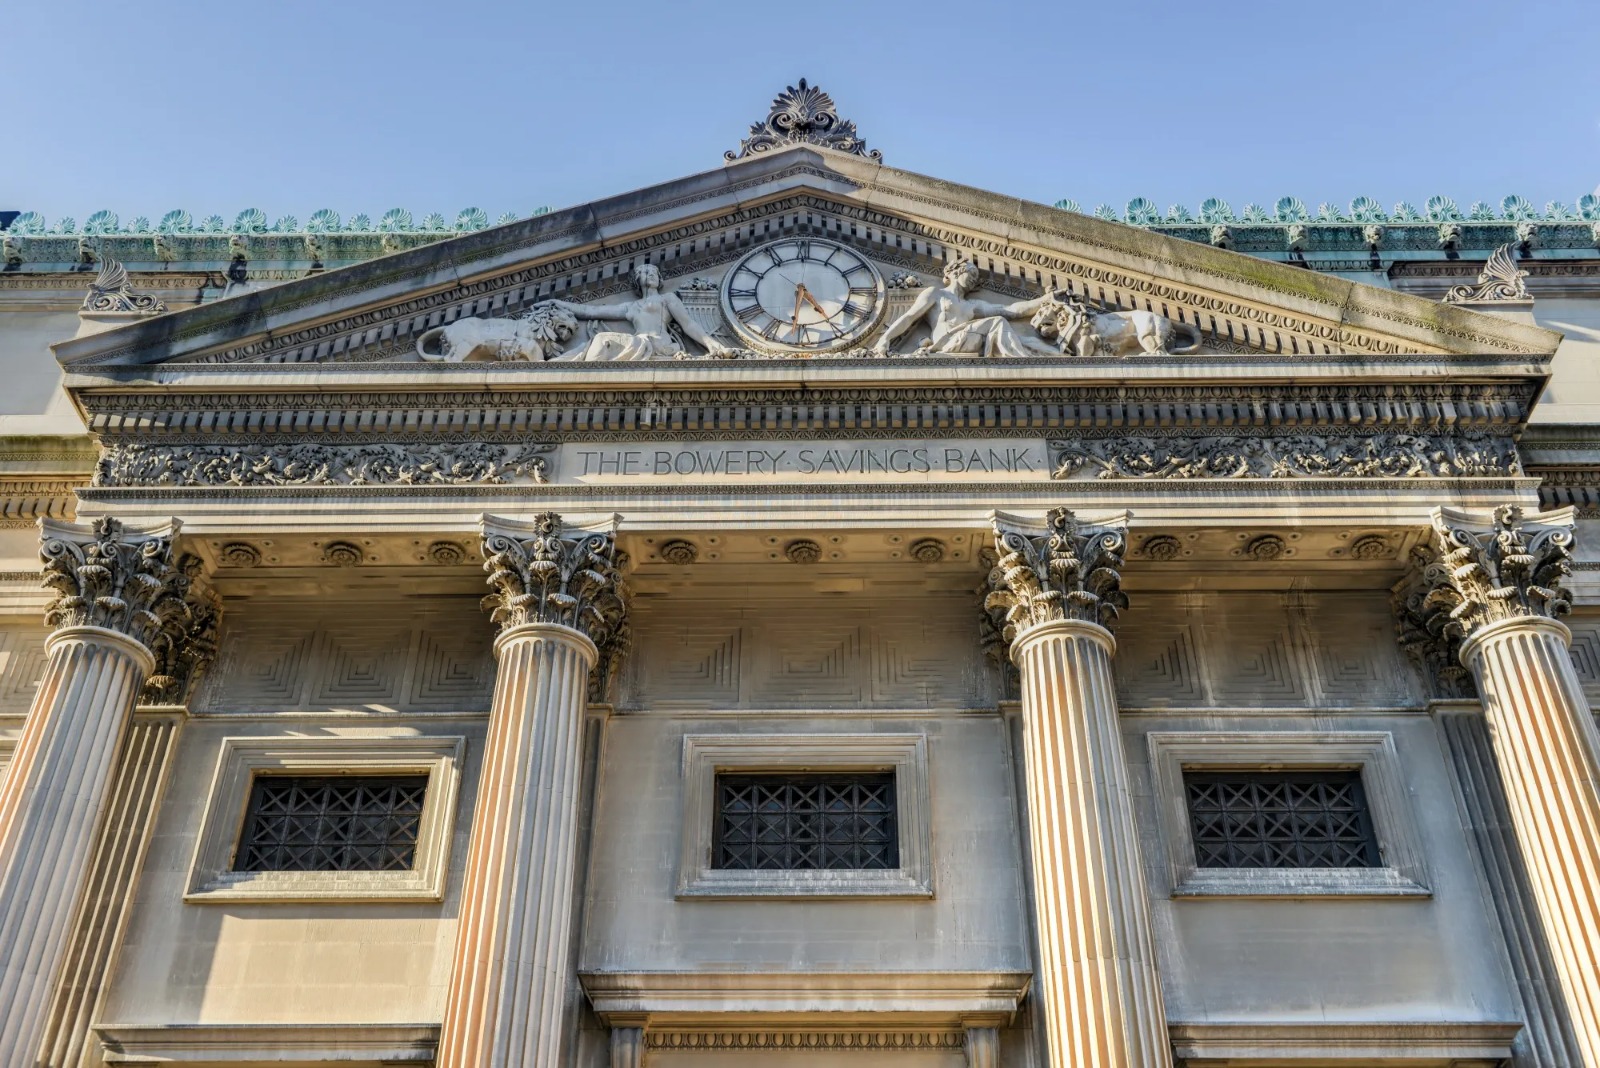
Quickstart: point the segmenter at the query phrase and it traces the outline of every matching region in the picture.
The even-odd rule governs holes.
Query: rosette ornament
[[[999,557],[989,576],[984,608],[1008,645],[1033,626],[1061,620],[1076,620],[1108,626],[1129,603],[1120,588],[1120,571],[1126,546],[1125,526],[1082,527],[1069,509],[1060,506],[1048,512],[1043,535],[1019,529],[997,515],[993,522]]]
[[[503,520],[485,523],[483,534],[484,569],[493,592],[482,602],[503,631],[529,623],[554,623],[580,631],[598,646],[603,646],[619,634],[627,616],[614,531],[567,530],[560,515],[549,511],[536,516],[530,525],[513,526]]]

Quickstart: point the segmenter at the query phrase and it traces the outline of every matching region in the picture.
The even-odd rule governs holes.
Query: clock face
[[[725,315],[740,336],[755,347],[820,352],[842,349],[861,340],[876,325],[884,306],[884,281],[869,261],[842,245],[819,239],[795,238],[774,241],[749,253],[736,264],[722,282],[722,299]]]

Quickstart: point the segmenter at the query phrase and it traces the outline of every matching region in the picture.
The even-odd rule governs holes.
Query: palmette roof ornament
[[[1530,273],[1518,267],[1511,254],[1510,244],[1498,246],[1490,255],[1476,282],[1451,287],[1444,298],[1446,303],[1465,303],[1511,301],[1526,301],[1531,299],[1524,281]]]
[[[840,118],[830,95],[801,78],[797,86],[789,86],[775,98],[765,122],[753,124],[738,150],[725,152],[725,161],[730,162],[788,145],[807,143],[864,157],[882,163],[881,150],[867,150],[865,142],[859,137],[854,123]]]
[[[81,311],[96,313],[121,313],[139,315],[157,315],[167,310],[164,303],[152,295],[140,293],[134,290],[126,270],[120,262],[108,258],[103,263],[82,304]]]
[[[1108,626],[1129,603],[1119,584],[1126,544],[1125,526],[1082,526],[1070,510],[1060,506],[1047,513],[1044,534],[1023,530],[997,515],[993,521],[998,556],[989,574],[983,606],[994,628],[1008,645],[1033,627],[1062,620],[1076,620]]]

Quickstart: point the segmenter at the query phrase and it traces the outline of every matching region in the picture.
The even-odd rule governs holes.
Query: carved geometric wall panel
[[[1422,700],[1417,676],[1398,649],[1386,595],[1376,592],[1226,592],[1138,595],[1117,626],[1118,651],[1114,663],[1120,703],[1129,708],[1192,707],[1412,707]],[[1596,622],[1596,682],[1600,686],[1600,624]]]
[[[1306,598],[1299,611],[1316,673],[1321,705],[1411,705],[1423,699],[1415,671],[1405,660],[1395,636],[1393,617],[1385,601],[1365,594],[1325,593]]]
[[[1288,635],[1286,612],[1282,597],[1276,594],[1240,593],[1217,596],[1202,609],[1207,645],[1208,669],[1214,701],[1222,706],[1264,706],[1293,707],[1309,705],[1311,696],[1310,681]]]
[[[1571,657],[1577,673],[1591,702],[1600,701],[1600,619],[1591,616],[1575,615],[1565,621],[1572,632]]]
[[[48,632],[39,626],[8,626],[0,630],[0,713],[26,713],[29,709],[43,673],[45,661],[44,642]]]
[[[369,711],[482,711],[488,708],[494,683],[493,629],[474,598],[428,598],[365,604],[342,603],[326,608],[301,602],[242,601],[226,605],[218,658],[202,685],[196,709],[214,712],[256,712],[346,709]]]
[[[1151,595],[1140,599],[1138,620],[1130,626],[1119,628],[1117,653],[1114,661],[1119,703],[1135,707],[1200,705],[1207,703],[1197,645],[1196,625],[1187,598],[1173,596]]]
[[[772,594],[737,599],[685,596],[636,598],[632,612],[632,648],[620,703],[625,707],[659,709],[971,708],[991,706],[998,698],[992,671],[983,659],[978,637],[976,601],[969,595],[933,593],[917,598],[823,595],[801,589],[775,600]]]

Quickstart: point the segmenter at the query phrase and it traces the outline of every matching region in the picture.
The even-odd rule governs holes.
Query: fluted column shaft
[[[1051,1064],[1065,1068],[1166,1068],[1172,1063],[1125,759],[1120,738],[1111,663],[1115,643],[1109,631],[1096,623],[1067,619],[1039,624],[1018,634],[1011,651],[1021,673],[1022,710],[1038,951],[1036,1004],[1046,1023]]]
[[[1569,656],[1570,630],[1557,621],[1539,616],[1520,616],[1484,625],[1463,643],[1461,655],[1477,682],[1517,838],[1584,1065],[1600,1068],[1600,733]]]
[[[589,674],[598,656],[596,645],[580,631],[555,623],[529,623],[505,629],[495,643],[499,667],[471,840],[452,978],[436,1068],[552,1068],[560,1062],[565,1036],[579,830],[580,745]]]
[[[116,631],[91,625],[59,629],[48,640],[45,672],[0,792],[0,1065],[33,1065],[47,1021],[54,987],[68,944],[69,930],[88,870],[88,860],[111,781],[111,768],[154,657],[144,645]]]

